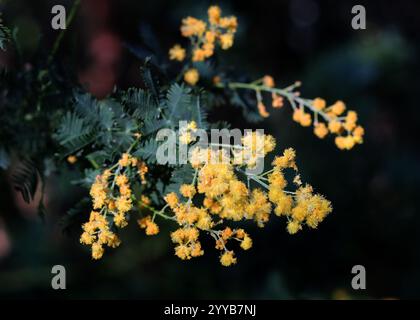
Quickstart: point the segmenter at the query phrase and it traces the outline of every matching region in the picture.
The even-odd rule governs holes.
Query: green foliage
[[[93,184],[97,175],[101,173],[101,169],[87,168],[83,170],[82,176],[83,174],[83,178],[82,178],[75,180],[72,181],[72,184],[77,185],[84,186],[82,187],[88,188]]]
[[[156,154],[158,147],[158,143],[155,139],[151,138],[152,139],[147,140],[137,148],[137,150],[132,154],[136,157],[138,157],[144,160],[149,163],[156,163]]]
[[[37,189],[39,178],[39,174],[38,170],[35,165],[31,160],[24,160],[14,172],[12,176],[12,179],[15,189],[21,192],[24,200],[28,203],[34,198],[35,193]]]
[[[141,69],[141,75],[145,85],[148,90],[156,100],[157,102],[159,99],[159,88],[157,79],[156,79],[152,73],[150,63],[150,57],[146,57],[144,65]]]
[[[121,99],[127,113],[129,113],[135,120],[144,119],[145,121],[149,120],[153,120],[157,118],[159,114],[159,109],[158,105],[152,95],[148,92],[142,89],[135,88],[131,88],[124,92]]]
[[[56,135],[56,138],[60,145],[67,149],[69,153],[73,153],[86,145],[91,142],[94,137],[93,132],[93,127],[87,125],[88,123],[86,122],[76,114],[69,112],[67,112],[58,128]]]
[[[60,224],[64,233],[70,233],[72,226],[78,226],[85,221],[86,212],[90,212],[88,211],[91,210],[91,200],[87,197],[83,197],[80,201],[75,204],[72,208],[68,210],[66,215],[64,215],[60,221]]]
[[[179,193],[179,189],[182,184],[190,184],[194,176],[195,172],[195,170],[191,167],[190,163],[186,165],[180,166],[174,169],[172,172],[170,180],[170,184],[165,188],[165,192],[167,193],[172,192]]]
[[[166,105],[169,111],[169,119],[173,122],[180,120],[186,120],[185,114],[189,111],[188,109],[192,108],[191,100],[190,89],[183,84],[179,85],[174,83],[169,89],[166,96]]]
[[[0,15],[0,49],[4,51],[5,51],[6,47],[6,43],[10,41],[11,32],[10,31],[7,27],[3,25],[1,17],[1,12]]]
[[[64,164],[62,160],[70,155],[78,157],[78,162],[72,166],[79,174],[71,183],[89,188],[100,171],[116,162],[123,153],[130,149],[130,153],[146,162],[149,168],[147,185],[138,186],[147,189],[148,194],[156,204],[161,203],[163,195],[170,191],[178,191],[180,185],[189,181],[194,174],[193,168],[189,165],[178,166],[170,165],[156,165],[156,154],[159,144],[155,139],[156,133],[163,128],[178,129],[180,121],[195,121],[200,129],[228,127],[227,123],[209,123],[207,119],[211,106],[229,103],[239,106],[247,118],[257,118],[247,105],[251,100],[237,98],[234,92],[225,95],[217,91],[192,88],[176,81],[168,67],[166,53],[159,52],[159,43],[151,44],[151,32],[146,28],[140,36],[150,45],[149,51],[154,58],[145,57],[139,75],[144,84],[143,88],[130,88],[126,90],[117,90],[106,98],[99,100],[74,85],[75,74],[59,72],[54,58],[51,65],[44,66],[49,57],[40,52],[37,56],[40,61],[32,61],[30,65],[18,62],[14,73],[3,71],[0,75],[0,104],[2,113],[0,139],[0,168],[5,169],[9,167],[11,155],[19,159],[25,159],[13,172],[13,183],[27,202],[32,201],[40,182],[44,180],[46,174],[54,171],[59,172]],[[203,83],[209,82],[217,70],[214,63],[196,64],[203,78]],[[0,48],[4,49],[10,38],[10,30],[0,23]],[[42,199],[37,206],[42,214],[45,210]],[[139,57],[139,49],[131,45],[130,49]],[[45,165],[48,161],[48,171]]]
[[[134,110],[124,111],[123,105],[110,98],[99,101],[90,95],[76,92],[74,96],[73,110],[66,113],[62,118],[54,136],[59,145],[64,148],[62,156],[75,153],[80,151],[86,147],[90,147],[95,152],[89,153],[90,159],[101,164],[108,159],[112,159],[114,155],[120,153],[130,145],[134,140],[132,136],[138,129],[138,125],[136,119],[133,115]],[[130,94],[123,96],[123,102],[127,102],[130,98],[128,105],[133,104],[133,92],[130,90]],[[140,99],[143,104],[145,102]]]
[[[157,42],[152,45],[152,32],[146,27],[141,30],[141,38],[151,46],[149,51],[154,58],[142,57],[144,62],[139,75],[144,83],[144,88],[132,88],[122,91],[117,91],[107,98],[99,100],[73,85],[74,74],[57,73],[58,68],[53,60],[51,65],[45,66],[45,62],[50,58],[41,51],[36,56],[39,61],[31,61],[30,67],[19,60],[14,73],[2,71],[0,75],[0,103],[2,113],[0,139],[0,167],[5,170],[9,167],[11,155],[19,159],[24,159],[12,174],[14,184],[28,203],[32,200],[40,181],[54,170],[59,171],[64,159],[71,154],[81,159],[75,167],[80,171],[80,177],[72,182],[88,188],[102,168],[113,163],[131,146],[131,153],[147,162],[151,173],[150,196],[157,199],[156,193],[164,193],[171,176],[171,186],[175,188],[182,180],[191,175],[192,167],[178,168],[169,165],[162,169],[155,170],[156,152],[159,145],[155,138],[156,132],[162,128],[178,129],[179,121],[195,121],[200,128],[205,129],[210,127],[207,121],[208,107],[220,96],[203,94],[201,90],[191,88],[175,82],[168,82],[166,59],[166,52],[161,51]],[[11,36],[10,30],[0,22],[0,48],[4,49]],[[210,79],[215,70],[213,64],[201,64],[197,66],[206,78]],[[39,204],[40,211],[44,211],[42,200]],[[143,136],[140,140],[136,138],[139,133]],[[48,161],[48,171],[44,166]]]
[[[191,89],[182,84],[173,83],[167,91],[165,104],[168,115],[167,117],[173,128],[177,126],[179,121],[195,121],[200,128],[207,129],[207,113],[203,104],[203,100],[200,94],[193,94]]]

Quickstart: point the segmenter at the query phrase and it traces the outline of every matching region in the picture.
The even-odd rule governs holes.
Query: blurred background
[[[244,225],[254,239],[254,247],[248,252],[238,252],[238,264],[230,268],[222,267],[211,242],[204,242],[205,256],[185,262],[175,258],[168,234],[173,225],[162,223],[159,236],[146,237],[133,222],[122,234],[123,245],[117,250],[108,250],[101,261],[92,261],[88,249],[79,244],[80,226],[63,229],[62,218],[86,191],[75,188],[56,174],[47,183],[47,214],[45,224],[40,220],[32,206],[26,205],[8,182],[7,173],[1,172],[0,197],[0,298],[168,298],[321,299],[388,298],[403,299],[420,297],[420,213],[418,209],[417,189],[420,181],[420,155],[416,139],[420,116],[417,94],[420,70],[419,58],[420,1],[328,1],[312,0],[268,1],[174,1],[82,0],[81,7],[59,53],[65,59],[75,59],[78,82],[97,97],[104,97],[117,87],[140,86],[139,66],[143,63],[130,52],[130,48],[160,47],[165,54],[173,43],[181,41],[179,26],[182,18],[189,15],[203,18],[209,5],[219,3],[224,13],[238,16],[239,28],[234,45],[221,59],[226,66],[236,66],[256,79],[267,73],[272,75],[279,86],[286,86],[299,79],[303,82],[302,93],[304,97],[324,97],[330,104],[340,98],[359,113],[360,122],[366,129],[365,143],[348,152],[338,151],[332,139],[321,140],[291,120],[291,108],[273,111],[270,118],[258,125],[278,138],[278,153],[287,147],[295,147],[302,176],[333,203],[334,211],[316,230],[305,230],[293,236],[286,233],[284,220],[273,217],[265,229],[259,229],[253,224]],[[51,46],[59,32],[51,29],[51,6],[62,3],[69,10],[72,1],[36,1],[8,0],[0,3],[3,18],[8,26],[17,26],[24,56],[30,61],[40,39]],[[357,4],[365,5],[367,15],[367,30],[351,29],[351,7]],[[51,267],[58,264],[66,267],[67,289],[54,291],[51,287]],[[351,287],[352,267],[359,264],[366,268],[367,290],[354,291]],[[246,128],[250,126],[237,114],[226,108],[218,111],[236,127]],[[149,42],[139,30],[149,30],[157,35],[160,44]]]

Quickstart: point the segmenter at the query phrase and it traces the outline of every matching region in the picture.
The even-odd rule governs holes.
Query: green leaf
[[[122,99],[123,103],[134,118],[139,119],[148,120],[153,119],[157,117],[159,113],[159,109],[157,104],[152,95],[142,89],[130,88],[123,94]]]
[[[11,33],[9,29],[5,26],[3,25],[1,17],[1,13],[0,15],[0,49],[4,51],[6,50],[6,43],[10,41]]]
[[[105,101],[102,101],[97,104],[98,108],[97,119],[102,128],[106,130],[110,131],[113,125],[114,119],[114,112],[111,104],[107,100],[103,100]]]
[[[103,165],[105,161],[110,160],[108,153],[103,150],[97,150],[87,155],[86,157],[92,164],[96,168],[97,168]]]
[[[96,176],[100,174],[102,170],[98,169],[85,169],[84,172],[84,177],[80,179],[71,181],[71,184],[76,185],[80,185],[87,188],[90,188],[93,183],[95,182]]]
[[[89,216],[89,212],[91,211],[91,201],[89,197],[84,197],[72,208],[68,210],[66,215],[60,220],[59,225],[63,228],[63,232],[68,233],[73,225],[79,228],[81,224],[87,220]]]
[[[146,57],[144,65],[141,69],[141,72],[142,78],[146,87],[151,93],[152,95],[155,99],[157,102],[159,99],[159,88],[157,82],[153,77],[150,67],[150,57]]]
[[[73,152],[85,146],[94,140],[94,135],[91,129],[82,118],[68,111],[62,120],[60,126],[59,126],[55,135],[55,138],[58,142],[61,145],[70,152]]]
[[[31,160],[23,160],[16,170],[12,174],[12,180],[15,189],[21,193],[23,198],[26,203],[30,203],[33,199],[34,196],[37,189],[39,178],[39,174],[38,170],[35,165]]]
[[[95,123],[97,121],[98,107],[96,99],[95,99],[89,94],[85,93],[75,92],[73,96],[74,100],[74,110],[80,117],[86,121],[91,123]]]
[[[196,122],[199,128],[203,129],[207,129],[208,128],[207,117],[208,115],[204,105],[203,106],[203,101],[204,101],[200,95],[198,95],[192,97],[192,105],[191,120],[197,121]]]
[[[94,127],[98,125],[102,128],[106,130],[111,130],[116,116],[121,115],[122,109],[120,104],[115,101],[111,99],[107,99],[98,101],[93,97],[89,94],[85,93],[80,93],[76,92],[74,95],[74,109],[77,115],[85,121],[85,124]]]
[[[133,152],[133,155],[142,159],[150,163],[154,163],[157,161],[156,158],[156,153],[159,146],[157,141],[156,140],[152,138],[153,139],[146,140],[144,144],[139,146],[137,150]]]
[[[169,118],[174,126],[178,125],[176,122],[180,120],[184,120],[186,121],[190,120],[192,108],[190,92],[190,89],[186,87],[182,84],[173,83],[167,92],[166,101],[166,105],[169,111]]]
[[[118,154],[128,149],[128,148],[134,141],[133,134],[138,131],[135,121],[129,118],[121,118],[116,121],[113,132],[107,132],[106,139],[102,139],[102,145],[104,146],[104,150],[110,154]]]
[[[169,123],[165,120],[161,119],[162,120],[149,121],[144,123],[144,126],[141,130],[144,135],[148,135],[153,133],[166,126]]]
[[[165,193],[174,192],[179,194],[179,189],[182,184],[191,184],[192,181],[194,177],[195,171],[195,169],[189,164],[179,167],[174,169],[171,176],[170,183],[165,190]]]

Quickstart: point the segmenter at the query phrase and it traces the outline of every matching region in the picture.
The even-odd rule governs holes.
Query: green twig
[[[317,110],[312,104],[312,100],[308,99],[304,99],[297,96],[292,90],[299,86],[301,84],[298,82],[284,89],[274,88],[266,86],[262,84],[233,82],[228,83],[217,83],[215,86],[219,88],[229,88],[233,90],[239,89],[252,90],[257,92],[257,97],[260,92],[268,92],[277,94],[284,97],[288,99],[294,109],[296,109],[296,104],[304,106],[311,110],[313,113],[318,114],[323,117],[327,121],[331,121],[331,117],[327,114],[321,110]]]

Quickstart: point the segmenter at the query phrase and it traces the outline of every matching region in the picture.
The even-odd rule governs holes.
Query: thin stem
[[[251,179],[258,183],[264,187],[268,190],[270,186],[260,180],[261,179],[267,180],[267,179],[260,176],[255,175],[251,174],[248,174],[244,171],[239,169],[237,170],[246,175],[248,183],[248,190],[249,188],[249,180]],[[287,194],[296,195],[296,192],[289,191],[285,190],[282,191]],[[271,169],[270,171],[272,171]]]
[[[231,89],[243,89],[254,90],[258,95],[261,91],[266,92],[275,93],[287,98],[292,106],[293,109],[296,109],[296,104],[304,106],[311,110],[312,112],[321,116],[327,121],[331,121],[331,117],[327,114],[321,110],[315,109],[312,105],[312,100],[300,98],[291,90],[301,84],[299,83],[295,84],[283,89],[267,87],[267,86],[250,83],[231,82],[229,83],[218,83],[214,85],[219,88],[223,88],[227,87]]]
[[[161,210],[158,210],[152,207],[141,201],[139,201],[141,205],[150,210],[154,213],[154,216],[156,215],[160,216],[168,220],[171,220],[176,221],[176,220],[173,216],[169,216],[163,213],[168,206],[168,204],[164,206]],[[154,219],[154,217],[153,216],[153,221]]]
[[[121,170],[121,168],[119,165],[115,173],[115,175],[113,181],[111,185],[111,190],[115,190],[114,189],[116,183],[116,180]]]
[[[269,186],[265,183],[258,179],[257,176],[251,175],[249,175],[250,179],[254,180],[255,181],[267,189],[269,189]]]
[[[262,177],[268,174],[269,174],[275,170],[275,168],[274,168],[272,169],[271,169],[261,174],[260,177]]]
[[[199,168],[195,169],[194,177],[193,178],[192,184],[194,187],[197,179],[198,173],[198,169]]]
[[[293,90],[301,85],[301,82],[300,81],[296,81],[295,83],[283,89],[286,91],[293,91]]]
[[[285,190],[282,191],[287,194],[296,195],[296,192],[289,191]]]
[[[258,176],[253,174],[249,174],[245,171],[240,169],[236,169],[240,172],[245,175],[246,175],[247,179],[251,179],[255,181],[263,186],[268,189],[269,189],[269,186],[265,183],[260,180]]]
[[[96,169],[100,168],[100,167],[95,160],[91,159],[88,159],[92,166]]]

